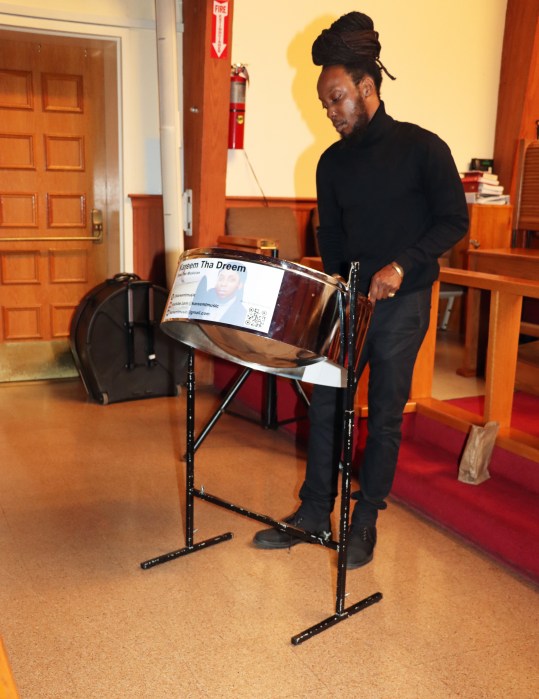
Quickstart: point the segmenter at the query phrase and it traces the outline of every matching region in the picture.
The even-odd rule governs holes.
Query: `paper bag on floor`
[[[472,425],[459,465],[458,480],[470,484],[479,484],[490,478],[488,469],[497,434],[499,427],[499,423],[495,422],[487,422],[484,427]]]

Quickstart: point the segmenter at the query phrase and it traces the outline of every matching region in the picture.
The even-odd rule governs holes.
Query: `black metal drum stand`
[[[357,385],[357,378],[354,373],[356,349],[356,303],[359,268],[358,263],[353,263],[350,277],[349,326],[347,345],[347,380],[345,400],[340,520],[338,540],[324,539],[306,531],[276,520],[266,515],[253,512],[208,493],[202,488],[195,487],[194,457],[196,446],[194,431],[195,407],[195,373],[194,350],[189,348],[187,376],[186,463],[186,511],[185,544],[183,548],[145,561],[140,564],[144,570],[233,538],[233,534],[229,532],[194,544],[194,501],[196,497],[273,527],[292,536],[333,549],[338,552],[335,614],[291,637],[291,644],[298,645],[317,634],[381,600],[383,596],[379,591],[348,607],[344,606],[346,594],[346,563],[349,532],[349,521],[351,486],[351,474],[355,423],[354,398]]]

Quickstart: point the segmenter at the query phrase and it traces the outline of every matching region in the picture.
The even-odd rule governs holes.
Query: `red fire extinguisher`
[[[246,66],[241,64],[233,64],[231,68],[230,107],[229,116],[229,122],[228,145],[228,149],[243,149],[244,137],[245,115],[246,88],[249,78]]]

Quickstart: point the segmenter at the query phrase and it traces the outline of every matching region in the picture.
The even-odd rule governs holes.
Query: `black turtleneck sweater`
[[[320,221],[318,240],[325,271],[329,274],[338,273],[347,278],[350,261],[360,261],[360,290],[366,294],[373,274],[395,260],[404,269],[404,278],[398,294],[403,294],[429,287],[439,274],[438,258],[464,235],[468,227],[468,213],[462,184],[449,148],[438,136],[415,125],[397,121],[387,115],[382,102],[359,141],[337,141],[323,153],[317,166],[317,193]]]

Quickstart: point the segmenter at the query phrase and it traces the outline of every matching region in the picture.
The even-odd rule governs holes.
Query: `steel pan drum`
[[[217,248],[187,250],[180,257],[175,280],[164,311],[161,327],[165,333],[189,346],[250,368],[286,377],[324,385],[346,387],[346,372],[341,337],[342,319],[346,318],[348,287],[330,276],[295,263],[262,255]],[[356,332],[358,351],[363,344],[372,309],[371,303],[363,296],[358,296]]]

